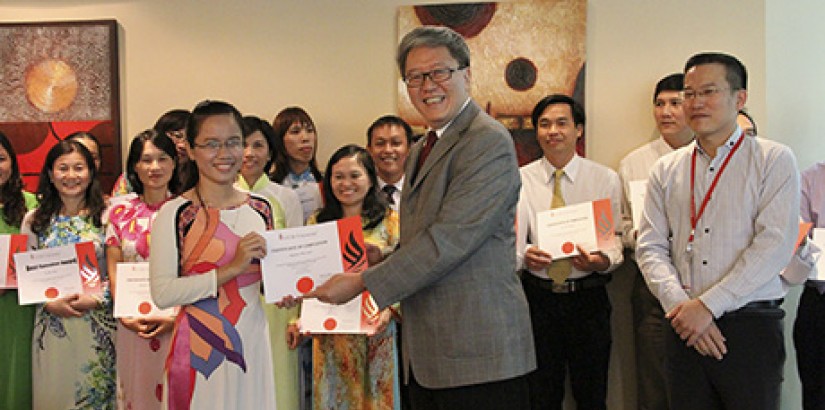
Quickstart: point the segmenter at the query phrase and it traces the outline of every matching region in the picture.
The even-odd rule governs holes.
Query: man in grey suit
[[[404,317],[403,340],[405,367],[413,409],[527,409],[529,403],[525,374],[535,369],[535,356],[527,303],[516,272],[514,220],[520,185],[517,161],[511,137],[503,126],[485,113],[470,98],[469,48],[459,34],[445,27],[419,27],[403,38],[398,50],[398,64],[411,101],[430,127],[427,138],[414,145],[407,162],[401,209],[401,246],[386,261],[359,274],[338,274],[308,295],[330,303],[343,303],[367,288],[382,308],[400,300]]]

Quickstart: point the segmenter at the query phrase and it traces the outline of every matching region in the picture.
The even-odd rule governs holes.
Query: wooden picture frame
[[[10,140],[17,154],[26,189],[33,192],[37,190],[38,177],[48,150],[54,145],[76,131],[90,132],[99,140],[102,162],[99,176],[104,192],[109,192],[121,172],[121,130],[118,37],[118,26],[116,20],[107,20],[0,23],[0,93],[5,101],[0,106],[0,129]]]

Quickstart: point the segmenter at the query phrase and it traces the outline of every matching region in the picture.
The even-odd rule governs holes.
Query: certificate
[[[610,199],[601,199],[596,201],[586,202],[540,212],[536,216],[538,247],[547,252],[556,260],[578,255],[577,244],[588,250],[602,249],[609,247],[614,239],[614,223]]]
[[[287,295],[300,296],[310,291],[336,273],[349,272],[359,272],[367,267],[367,260],[360,217],[355,216],[320,224],[263,232],[267,245],[267,254],[261,261],[265,299],[267,303],[277,302]]]
[[[0,235],[0,258],[3,258],[0,262],[0,289],[10,289],[17,288],[17,275],[13,256],[14,254],[26,251],[28,236],[21,234],[11,234],[9,235]]]
[[[343,305],[332,305],[321,302],[315,299],[306,299],[302,300],[301,321],[301,331],[319,334],[374,334],[377,324],[372,325],[368,324],[368,320],[380,312],[379,308],[367,291]]]
[[[149,265],[148,261],[139,263],[118,263],[117,267],[114,306],[114,317],[145,317],[174,316],[176,308],[159,309],[151,299]]]
[[[628,181],[629,199],[633,224],[634,229],[638,230],[642,215],[642,210],[643,212],[647,186],[647,181],[645,180]]]
[[[77,293],[88,294],[103,294],[103,284],[100,278],[98,261],[96,257],[94,244],[90,242],[78,243],[80,244],[62,246],[16,254],[14,255],[18,277],[18,298],[21,305],[47,302],[47,301]]]

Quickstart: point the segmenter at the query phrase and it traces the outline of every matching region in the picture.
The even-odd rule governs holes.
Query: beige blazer
[[[400,300],[403,314],[403,344],[405,376],[411,366],[418,382],[426,388],[448,388],[507,379],[525,374],[535,368],[535,356],[527,302],[516,273],[514,218],[520,187],[520,180],[513,141],[505,128],[470,101],[440,138],[414,179],[413,172],[425,139],[412,146],[406,169],[407,178],[402,191],[400,248],[383,263],[364,272],[364,281],[379,305],[383,307]]]

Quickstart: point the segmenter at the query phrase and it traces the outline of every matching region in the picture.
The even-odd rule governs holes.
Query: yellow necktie
[[[572,270],[572,266],[569,258],[554,260],[547,269],[548,277],[558,284],[564,283],[566,279],[570,276]],[[551,209],[559,208],[565,206],[565,202],[562,193],[561,188],[562,178],[564,174],[564,170],[560,169],[556,169],[554,173],[554,186],[553,197],[551,203]]]

